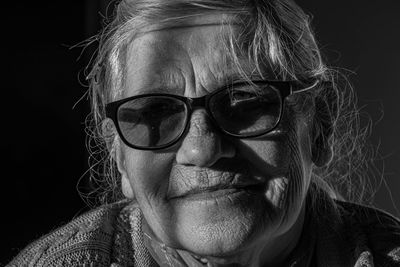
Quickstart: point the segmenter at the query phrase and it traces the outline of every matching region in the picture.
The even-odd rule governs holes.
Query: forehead
[[[238,26],[214,23],[204,23],[200,25],[195,24],[144,33],[130,43],[128,48],[127,57],[126,80],[125,84],[124,97],[137,94],[163,91],[176,94],[185,95],[205,93],[214,89],[230,79],[235,79],[239,74],[229,55],[227,47],[227,38],[230,33],[238,30]],[[247,59],[240,59],[241,66],[247,72],[251,72],[253,68]]]

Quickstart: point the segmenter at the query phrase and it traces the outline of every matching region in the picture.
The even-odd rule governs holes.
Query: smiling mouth
[[[194,201],[211,199],[215,199],[227,197],[231,197],[235,195],[244,194],[250,194],[248,195],[258,194],[262,193],[264,188],[261,184],[253,184],[255,185],[241,186],[232,186],[226,187],[216,186],[207,188],[193,189],[189,191],[182,195],[170,198],[170,200],[179,200]]]

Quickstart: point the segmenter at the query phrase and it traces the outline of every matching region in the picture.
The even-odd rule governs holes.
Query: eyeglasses
[[[307,87],[296,81],[259,81],[239,82],[222,88],[202,97],[196,98],[190,98],[176,95],[157,93],[138,95],[110,103],[106,105],[106,116],[112,120],[120,137],[126,145],[134,149],[147,150],[155,150],[169,147],[178,142],[188,129],[192,111],[198,107],[204,107],[215,127],[228,136],[239,138],[252,138],[261,136],[274,130],[279,124],[284,108],[284,101],[287,96],[297,93],[304,92],[315,87],[319,81]]]

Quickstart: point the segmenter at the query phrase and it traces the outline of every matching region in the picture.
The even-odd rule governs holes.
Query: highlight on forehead
[[[117,26],[109,39],[112,49],[108,54],[108,65],[112,68],[109,73],[113,84],[108,93],[112,92],[111,99],[115,99],[124,85],[125,57],[126,49],[129,43],[145,30],[156,30],[168,28],[181,27],[186,24],[200,23],[203,18],[205,24],[210,23],[219,23],[228,26],[234,24],[237,31],[231,31],[224,46],[229,55],[239,72],[243,74],[243,78],[248,78],[239,59],[244,57],[255,63],[257,75],[264,76],[266,70],[271,70],[277,79],[286,80],[304,79],[324,75],[326,68],[320,57],[319,50],[309,27],[308,18],[291,0],[273,0],[262,2],[242,0],[142,0],[122,0],[117,8],[117,16],[114,22]],[[220,21],[207,21],[207,15],[217,12],[221,14]]]
[[[183,91],[187,85],[183,73],[188,74],[187,79],[192,80],[191,72],[187,67],[193,64],[193,60],[198,63],[195,69],[203,69],[202,75],[196,76],[197,85],[201,84],[206,90],[211,90],[237,80],[243,80],[237,67],[237,63],[233,62],[232,58],[228,53],[228,37],[231,25],[210,24],[204,25],[200,20],[200,24],[196,24],[192,23],[190,26],[171,28],[148,32],[139,36],[131,42],[127,49],[126,82],[126,86],[122,97],[126,97],[126,89],[132,89],[138,93],[142,91],[142,86],[155,93],[159,88],[178,93]],[[253,74],[255,70],[254,64],[251,64],[246,57],[239,58],[241,68],[249,77]]]
[[[159,57],[165,58],[165,65],[155,66],[154,72],[156,73],[158,68],[168,66],[169,61],[168,54],[168,47],[164,45],[170,43],[168,39],[174,30],[180,30],[195,31],[197,27],[217,26],[221,26],[219,32],[216,36],[220,42],[212,42],[214,46],[207,45],[202,48],[191,51],[193,54],[200,53],[196,56],[202,57],[212,54],[217,60],[212,64],[214,77],[210,84],[218,86],[229,80],[248,79],[258,71],[253,62],[250,62],[245,51],[242,51],[237,44],[237,32],[243,31],[237,23],[232,23],[232,19],[215,20],[215,16],[207,15],[204,22],[201,17],[193,17],[194,21],[190,21],[187,17],[184,24],[177,23],[168,27],[164,25],[153,25],[149,28],[138,33],[126,43],[125,49],[117,50],[113,57],[110,57],[110,65],[112,66],[114,78],[113,91],[112,99],[117,99],[122,97],[128,72],[131,73],[140,65],[128,60],[132,59],[132,54],[140,55],[140,51],[149,47],[160,48],[155,50],[167,49],[164,51],[160,51]],[[160,32],[166,31],[166,38],[157,38],[147,41],[145,45],[133,46],[136,42],[149,33]],[[159,72],[160,76],[167,86],[170,81],[171,74]],[[191,40],[196,43],[198,48],[201,43],[195,40]]]

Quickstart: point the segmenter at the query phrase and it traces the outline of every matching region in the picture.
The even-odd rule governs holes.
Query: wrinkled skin
[[[278,266],[295,246],[301,232],[304,216],[304,201],[308,187],[313,163],[311,153],[312,145],[310,131],[312,120],[312,111],[299,112],[299,103],[289,96],[281,123],[277,129],[261,138],[244,140],[227,137],[216,130],[204,109],[196,109],[192,115],[189,130],[182,140],[171,148],[155,151],[143,151],[130,148],[117,138],[117,149],[116,158],[121,175],[125,194],[136,198],[151,229],[160,240],[169,246],[208,256],[210,260],[222,264],[237,263],[244,266],[255,266],[268,263]],[[224,84],[228,78],[239,74],[226,59],[222,38],[227,28],[220,25],[197,25],[199,21],[193,20],[191,26],[149,32],[138,37],[130,44],[127,55],[127,78],[122,98],[150,92],[161,92],[193,97],[199,97],[212,92]],[[221,189],[232,184],[257,185],[258,191],[234,193]],[[200,195],[190,194],[196,190],[210,188],[217,189],[214,193],[206,192]],[[244,62],[249,73],[255,68],[250,62]],[[207,20],[218,20],[218,15],[207,17]]]

